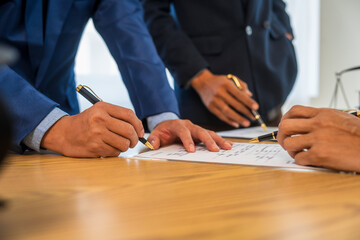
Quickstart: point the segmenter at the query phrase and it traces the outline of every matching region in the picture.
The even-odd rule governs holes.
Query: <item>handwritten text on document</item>
[[[275,167],[298,168],[308,168],[308,167],[297,165],[284,149],[283,150],[279,144],[261,144],[239,143],[234,143],[232,150],[221,150],[218,152],[211,152],[206,149],[205,146],[201,145],[196,146],[196,153],[188,153],[182,145],[173,145],[161,148],[159,150],[143,152],[135,156],[135,158],[149,158],[156,159],[179,160],[184,161],[207,162],[216,163],[239,164],[245,165],[268,166]]]

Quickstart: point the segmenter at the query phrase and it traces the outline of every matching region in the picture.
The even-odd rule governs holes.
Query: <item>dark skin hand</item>
[[[291,110],[284,115],[279,126],[277,140],[281,145],[295,160],[297,164],[319,166],[339,170],[360,172],[360,157],[359,153],[360,145],[360,119],[357,117],[348,113],[333,109],[305,107],[303,106],[294,106]]]
[[[250,121],[244,117],[245,116],[252,120],[256,120],[249,109],[257,110],[259,107],[257,103],[251,98],[252,94],[248,89],[247,84],[240,80],[241,90],[230,80],[224,75],[214,75],[208,70],[204,70],[200,75],[193,79],[192,86],[201,98],[203,103],[208,109],[211,112],[223,121],[236,128],[240,125],[244,127],[250,127]],[[241,112],[244,116],[242,117]]]
[[[202,101],[209,111],[219,118],[219,119],[236,128],[240,126],[246,127],[250,127],[250,122],[248,119],[254,121],[255,119],[249,109],[258,110],[259,106],[257,102],[252,99],[252,94],[249,90],[247,85],[244,81],[240,80],[241,89],[237,88],[233,82],[228,79],[226,75],[216,75],[206,69],[192,80],[191,84],[194,89],[199,95]],[[293,37],[291,33],[286,33],[285,37],[292,41]]]
[[[103,102],[98,102],[88,109],[79,114],[72,116],[66,116],[57,121],[45,134],[41,143],[42,147],[52,151],[60,153],[66,156],[77,157],[104,157],[117,156],[121,153],[135,146],[138,142],[138,138],[144,136],[144,130],[141,122],[132,110],[118,106]]]

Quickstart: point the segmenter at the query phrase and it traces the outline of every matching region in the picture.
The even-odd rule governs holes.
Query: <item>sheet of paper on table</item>
[[[206,149],[204,145],[196,145],[196,153],[188,153],[182,145],[172,145],[153,151],[148,151],[135,155],[134,158],[151,159],[176,160],[185,161],[215,163],[236,164],[245,165],[264,166],[286,168],[309,169],[317,169],[317,168],[302,166],[296,164],[286,151],[282,149],[280,145],[276,144],[261,144],[239,143],[234,143],[233,148],[227,151],[221,150],[218,152],[211,152]]]
[[[267,129],[265,132],[259,125],[258,127],[242,128],[233,130],[223,131],[217,132],[217,134],[223,137],[235,138],[239,138],[250,139],[266,134],[271,133],[274,131],[276,131],[279,129],[276,127],[267,127]]]

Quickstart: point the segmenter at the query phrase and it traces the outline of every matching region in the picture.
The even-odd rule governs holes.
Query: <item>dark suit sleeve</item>
[[[11,116],[12,122],[14,127],[13,131],[12,146],[12,150],[18,152],[22,152],[22,145],[21,143],[24,137],[28,135],[58,104],[53,101],[38,91],[30,84],[13,70],[7,66],[2,66],[0,69],[0,85],[1,93]]]
[[[144,0],[143,5],[145,13],[145,20],[157,48],[158,52],[166,66],[169,69],[178,85],[181,87],[187,86],[188,81],[200,71],[208,67],[208,64],[195,47],[189,37],[182,31],[178,27],[174,19],[170,14],[170,0]]]
[[[286,29],[286,31],[294,36],[293,31],[291,25],[289,16],[286,11],[286,4],[282,1],[284,0],[274,0],[273,10],[275,14],[275,15],[280,22]]]
[[[147,29],[143,19],[143,11],[139,0],[100,0],[96,8],[93,19],[95,27],[106,43],[119,68],[121,74],[138,117],[143,120],[146,117],[165,112],[172,112],[179,115],[179,112],[175,95],[168,82],[163,64],[157,53],[151,37]]]

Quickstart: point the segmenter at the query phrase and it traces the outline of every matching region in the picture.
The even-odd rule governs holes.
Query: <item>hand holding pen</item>
[[[258,122],[261,127],[262,127],[265,132],[267,129],[266,125],[258,112],[254,109],[250,109],[255,118]],[[242,84],[241,84],[239,79],[235,76],[231,74],[228,74],[227,77],[228,79],[232,80],[238,89],[243,90],[243,88]]]
[[[356,171],[360,172],[360,160],[359,156],[360,138],[360,120],[358,112],[348,113],[334,109],[322,108],[317,108],[301,106],[295,106],[284,115],[279,126],[277,137],[279,143],[299,165],[305,165],[322,166],[324,167],[348,171]]]
[[[41,146],[49,150],[60,153],[66,156],[75,157],[113,157],[117,156],[122,152],[124,152],[133,147],[138,143],[140,137],[144,137],[144,129],[141,121],[136,116],[132,110],[118,106],[103,102],[99,102],[79,114],[71,116],[65,116],[61,118],[47,131],[42,140]]]
[[[100,98],[89,88],[89,90],[86,89],[86,86],[80,85],[78,85],[78,86],[76,89],[79,93],[91,103],[94,104],[103,100]],[[143,143],[144,145],[153,150],[154,148],[145,138],[141,137],[139,137],[139,141]]]
[[[252,143],[256,143],[260,142],[273,140],[277,140],[278,131],[274,131],[274,132],[267,134],[262,135],[250,140],[249,142]],[[343,112],[345,112],[357,117],[360,118],[360,110],[359,110],[353,109],[355,110],[348,110]],[[333,110],[338,111],[338,110],[333,109]],[[284,117],[283,119],[285,119]]]
[[[251,122],[247,119],[253,120],[257,120],[251,110],[258,110],[258,104],[251,98],[252,94],[248,89],[246,83],[240,80],[239,80],[241,91],[239,91],[239,87],[229,80],[226,75],[220,75],[212,74],[209,70],[205,70],[192,80],[191,85],[199,95],[202,101],[209,111],[223,121],[236,128],[240,126],[249,127]]]

